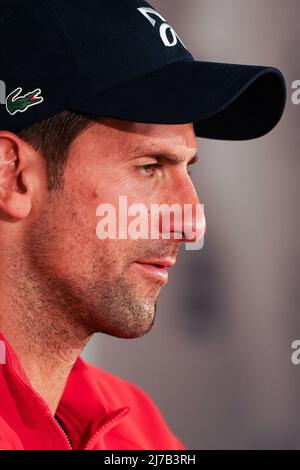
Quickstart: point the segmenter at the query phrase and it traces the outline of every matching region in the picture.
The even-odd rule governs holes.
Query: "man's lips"
[[[174,266],[175,262],[177,262],[173,259],[170,258],[161,260],[156,259],[146,260],[141,260],[134,263],[140,266],[143,270],[147,270],[147,274],[151,275],[152,277],[157,279],[165,283],[168,281],[168,273],[167,268]]]

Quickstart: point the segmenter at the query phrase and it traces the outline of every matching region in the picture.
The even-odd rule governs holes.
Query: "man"
[[[181,242],[199,240],[205,232],[205,215],[198,211],[199,201],[189,175],[188,166],[196,161],[196,137],[239,140],[263,136],[277,124],[283,112],[285,100],[285,84],[281,73],[274,68],[210,63],[195,61],[178,35],[163,16],[142,0],[54,0],[50,3],[42,0],[5,0],[2,4],[0,38],[6,48],[1,54],[1,79],[6,85],[5,103],[0,108],[0,257],[1,263],[0,286],[0,339],[5,348],[5,359],[0,367],[1,392],[0,413],[0,449],[185,449],[184,444],[170,431],[155,405],[143,390],[132,384],[84,362],[79,355],[93,333],[100,332],[122,338],[135,338],[145,335],[153,326],[157,298],[168,277],[167,268],[174,266]],[[103,231],[98,229],[99,205],[106,203],[114,207],[118,217],[120,196],[126,196],[129,205],[143,204],[148,215],[153,204],[189,206],[193,209],[180,226],[173,217],[168,227],[169,237],[164,237],[164,216],[160,214],[157,223],[159,238],[101,237]]]

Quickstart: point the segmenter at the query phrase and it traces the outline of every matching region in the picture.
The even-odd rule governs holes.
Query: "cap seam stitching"
[[[217,91],[215,91],[208,96],[201,100],[200,104],[207,103],[205,102],[213,101],[214,98],[218,98],[225,91],[226,91],[231,88],[231,87],[236,81],[236,80],[245,75],[248,75],[246,70],[242,70],[232,78],[232,80],[227,85],[218,87]],[[266,74],[271,72],[270,68],[266,67],[259,72],[255,75],[251,77],[247,83],[247,85],[245,85],[240,88],[237,96],[239,96],[246,91],[249,86],[262,76]]]
[[[88,98],[92,98],[96,96],[104,94],[108,92],[113,91],[117,89],[130,83],[140,79],[156,72],[158,72],[173,64],[186,61],[189,62],[194,62],[194,60],[190,59],[191,60],[187,59],[188,60],[177,61],[171,62],[165,65],[164,66],[139,76],[128,80],[112,87],[99,91],[95,91],[93,94],[89,93],[86,95],[82,96],[79,98],[75,98],[75,101],[80,101],[84,100]],[[72,105],[76,105],[78,103],[72,102]]]
[[[111,92],[121,87],[154,73],[164,69],[165,68],[176,63],[183,62],[193,62],[197,63],[197,61],[189,60],[185,60],[181,61],[177,61],[172,63],[167,64],[166,66],[145,74],[135,78],[111,88],[93,93],[94,94],[89,94],[79,98],[77,98],[77,102],[73,101],[72,106],[76,106],[80,101],[87,99],[92,98],[99,95],[105,95],[105,93]],[[210,101],[211,99],[220,95],[225,91],[232,86],[232,82],[241,76],[245,74],[246,70],[242,70],[232,78],[232,80],[225,88],[223,83],[215,90],[211,94],[207,96],[202,100],[201,100],[200,104]]]

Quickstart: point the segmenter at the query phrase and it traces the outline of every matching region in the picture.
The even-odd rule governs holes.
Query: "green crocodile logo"
[[[41,89],[37,89],[22,96],[21,97],[22,89],[23,88],[19,87],[16,89],[7,96],[6,103],[6,108],[8,112],[12,115],[16,114],[18,112],[24,112],[30,107],[39,104],[44,101],[44,97],[40,96],[41,92]]]

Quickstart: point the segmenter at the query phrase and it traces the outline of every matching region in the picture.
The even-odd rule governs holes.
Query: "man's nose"
[[[184,242],[198,242],[203,238],[206,230],[206,221],[204,211],[204,206],[200,202],[193,184],[189,178],[189,181],[179,181],[171,194],[169,192],[168,202],[161,214],[160,232],[164,235],[169,235],[171,239],[175,239]]]

